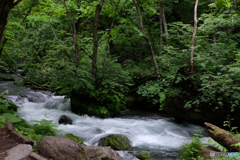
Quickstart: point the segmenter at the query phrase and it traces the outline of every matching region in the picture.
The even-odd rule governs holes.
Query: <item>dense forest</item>
[[[16,74],[24,79],[14,82],[19,85],[26,85],[38,89],[50,90],[60,95],[66,95],[66,99],[71,99],[71,111],[78,114],[86,114],[103,118],[112,117],[129,108],[141,109],[147,111],[156,111],[173,115],[178,120],[187,120],[199,124],[209,122],[224,128],[223,121],[232,121],[232,126],[239,126],[240,76],[240,66],[239,62],[240,56],[240,0],[218,0],[214,1],[208,0],[122,0],[73,0],[69,1],[61,0],[0,0],[0,72]],[[17,73],[17,69],[21,69],[21,73]],[[144,104],[143,108],[140,104]]]

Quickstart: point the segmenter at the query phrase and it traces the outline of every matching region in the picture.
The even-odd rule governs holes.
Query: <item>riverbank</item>
[[[58,129],[65,130],[57,134],[59,136],[63,136],[67,133],[71,133],[79,137],[83,138],[84,142],[87,146],[98,145],[98,141],[103,137],[105,137],[111,134],[116,134],[126,136],[131,141],[132,149],[131,154],[126,151],[117,151],[124,159],[138,160],[132,154],[135,154],[148,152],[151,156],[152,159],[158,159],[173,160],[171,159],[181,160],[178,154],[180,146],[186,142],[192,141],[187,137],[191,137],[196,129],[203,129],[203,127],[201,126],[185,122],[178,122],[170,115],[163,115],[158,113],[152,112],[128,110],[124,111],[118,116],[114,118],[110,118],[102,119],[85,115],[80,116],[75,114],[70,111],[70,100],[64,100],[64,96],[54,96],[51,92],[45,91],[38,91],[36,92],[24,87],[13,85],[13,82],[1,82],[0,86],[4,86],[3,90],[8,89],[10,93],[8,96],[10,100],[19,106],[17,113],[20,117],[32,125],[35,123],[29,121],[35,120],[40,121],[44,119],[50,120],[54,123],[58,123],[59,118],[64,114],[73,120],[72,125],[58,125]],[[207,142],[207,134],[204,134]]]

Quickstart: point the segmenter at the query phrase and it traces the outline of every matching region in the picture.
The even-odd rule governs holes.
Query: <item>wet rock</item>
[[[63,137],[70,139],[78,143],[83,146],[84,146],[83,140],[79,137],[72,134],[65,134]]]
[[[7,150],[7,152],[8,156],[4,158],[6,159],[3,160],[19,160],[23,158],[28,157],[28,156],[32,151],[32,146],[28,144],[21,144],[17,145],[18,146],[12,148],[9,150]]]
[[[91,146],[85,146],[83,147],[87,153],[88,157],[92,160],[122,160],[122,158],[117,152],[112,149],[110,148],[112,147],[107,147]]]
[[[63,137],[59,137],[45,136],[39,141],[38,146],[38,150],[40,154],[46,157],[51,158],[55,160],[89,160],[88,156],[87,156],[86,152],[81,145],[74,141]]]
[[[72,120],[68,117],[64,115],[62,115],[59,120],[59,122],[58,120],[59,124],[66,124],[64,125],[68,124],[72,124]]]
[[[131,148],[131,144],[130,140],[126,137],[125,136],[112,134],[113,135],[110,135],[106,137],[100,139],[99,142],[99,146],[111,146],[112,149],[117,150],[130,150]]]

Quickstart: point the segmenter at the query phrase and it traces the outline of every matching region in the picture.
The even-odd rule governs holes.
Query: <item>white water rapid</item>
[[[100,119],[95,117],[83,116],[78,116],[70,111],[70,100],[64,101],[64,96],[55,96],[49,92],[35,92],[29,89],[22,87],[13,86],[13,82],[0,82],[0,92],[9,89],[9,99],[19,106],[18,112],[19,116],[27,121],[47,119],[48,120],[53,120],[53,122],[58,123],[59,117],[64,114],[73,120],[73,125],[59,125],[59,129],[65,130],[58,135],[62,136],[66,133],[71,133],[84,139],[84,143],[87,145],[98,145],[98,140],[110,134],[117,134],[127,136],[131,142],[134,150],[130,152],[122,151],[118,151],[124,160],[136,160],[138,159],[131,154],[133,153],[140,153],[148,151],[153,160],[173,160],[180,159],[178,155],[179,147],[184,143],[190,141],[188,137],[192,136],[195,130],[204,128],[200,126],[187,123],[177,123],[172,116],[165,116],[154,113],[135,111],[123,111],[120,116],[115,118]]]

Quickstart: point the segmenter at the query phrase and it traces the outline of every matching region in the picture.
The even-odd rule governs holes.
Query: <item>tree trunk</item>
[[[217,42],[216,37],[216,33],[213,33],[213,44],[216,44]]]
[[[14,0],[0,0],[0,35],[1,39],[3,37],[3,33],[6,25],[7,23],[7,19],[10,12],[12,8],[16,6],[17,4],[21,2],[21,0],[17,0],[14,4]],[[3,47],[0,42],[0,50]]]
[[[208,135],[213,139],[223,146],[228,149],[229,152],[240,152],[240,147],[232,146],[232,144],[235,144],[240,142],[238,139],[228,132],[216,126],[206,122],[204,123],[206,126],[205,130]]]
[[[166,37],[166,45],[168,48],[169,44],[168,46],[168,40],[169,36],[168,33],[168,29],[166,20],[165,16],[164,5],[162,8],[162,14],[163,20],[162,18],[163,21],[164,29]]]
[[[4,46],[6,43],[8,39],[3,35],[2,39],[0,41],[0,58],[4,47]],[[3,39],[4,39],[4,40],[3,41]]]
[[[197,30],[197,8],[199,0],[196,0],[194,11],[194,28],[192,40],[191,49],[191,53],[190,64],[190,68],[192,74],[193,71],[193,64],[194,50],[194,45],[195,37]]]
[[[79,62],[79,52],[78,41],[76,27],[75,22],[72,17],[69,11],[65,2],[65,0],[62,0],[62,2],[67,12],[69,19],[69,20],[71,27],[73,40],[73,44],[72,47],[73,53],[75,60],[75,64],[76,68],[78,68]]]
[[[142,18],[141,13],[140,11],[137,3],[136,0],[133,0],[135,6],[138,14],[140,25],[139,30],[140,28],[140,31],[144,34],[145,38],[146,39],[148,44],[150,48],[151,53],[153,62],[154,63],[155,71],[157,78],[158,78],[162,77],[160,76],[157,62],[155,58],[155,55],[153,47],[149,38],[145,32],[144,30]]]
[[[163,0],[159,0],[159,13],[160,13],[159,17],[160,25],[160,42],[161,52],[163,50],[162,47],[163,35],[162,37],[163,31],[163,25],[162,27],[163,23],[162,25],[163,21],[162,7],[162,2],[161,1]]]
[[[96,78],[97,68],[97,60],[98,44],[98,35],[97,37],[98,26],[100,14],[104,1],[105,0],[101,0],[99,4],[96,6],[95,15],[94,23],[93,28],[93,42],[94,44],[93,49],[92,64],[92,74],[94,78]]]
[[[109,46],[110,34],[113,27],[116,14],[118,6],[120,2],[120,0],[119,0],[116,6],[113,18],[110,29],[109,28],[107,43],[105,55],[104,60],[103,71],[102,80],[103,82],[105,72],[106,60],[108,48]]]

